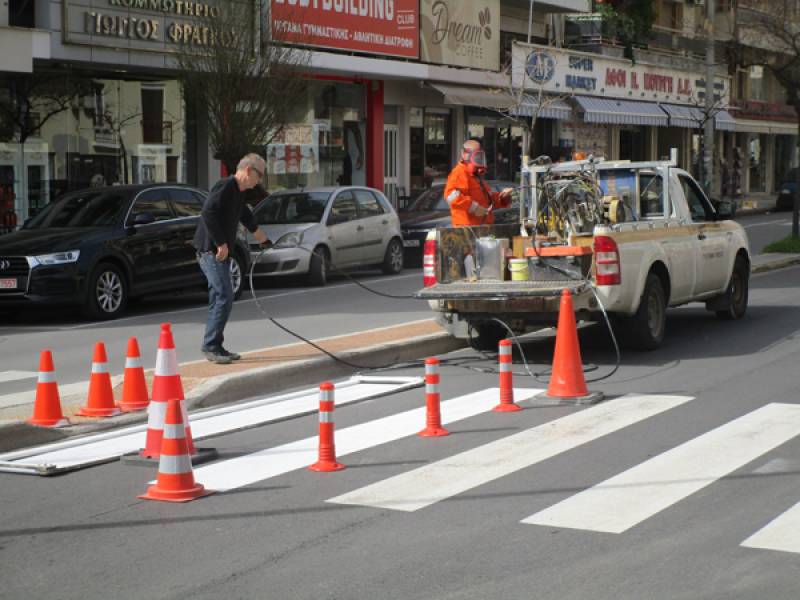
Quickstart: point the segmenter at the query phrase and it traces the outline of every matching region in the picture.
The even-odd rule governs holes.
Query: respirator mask
[[[483,175],[487,169],[486,156],[484,151],[479,149],[477,150],[465,150],[462,153],[462,161],[466,166],[469,174],[478,176]]]

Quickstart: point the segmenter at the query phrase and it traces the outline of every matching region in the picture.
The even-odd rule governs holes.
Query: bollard
[[[432,437],[445,436],[449,435],[449,431],[443,428],[441,424],[440,398],[439,387],[440,378],[439,371],[440,362],[436,357],[431,357],[425,360],[426,419],[426,427],[417,434],[423,437]]]
[[[500,341],[499,345],[498,364],[499,369],[500,403],[492,409],[495,412],[512,412],[521,410],[521,407],[515,404],[513,395],[512,354],[512,342],[508,338]]]
[[[329,382],[325,382],[320,385],[319,404],[319,438],[318,461],[309,467],[310,470],[321,472],[330,472],[344,469],[345,465],[338,463],[336,457],[334,439],[334,385]]]

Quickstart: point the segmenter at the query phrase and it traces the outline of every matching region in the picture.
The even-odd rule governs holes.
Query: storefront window
[[[269,192],[281,189],[343,185],[366,185],[365,109],[363,85],[323,81],[310,82],[305,102],[297,107],[291,121],[266,147],[267,172],[265,184]]]
[[[753,134],[749,136],[748,145],[749,171],[749,192],[766,192],[766,142],[767,136],[762,134]]]
[[[88,78],[60,71],[58,74],[35,73],[29,77],[59,77],[71,84],[64,87],[65,102],[48,102],[34,97],[25,100],[37,107],[25,143],[19,143],[18,131],[6,132],[5,139],[0,140],[0,213],[13,212],[18,224],[37,213],[51,200],[65,192],[83,188],[109,185],[168,181],[184,182],[183,158],[185,138],[183,101],[177,81],[127,81],[99,78]],[[11,80],[0,80],[0,91],[12,85]]]
[[[775,151],[773,191],[778,191],[780,186],[786,181],[788,171],[792,168],[798,166],[797,136],[779,135],[775,139]]]

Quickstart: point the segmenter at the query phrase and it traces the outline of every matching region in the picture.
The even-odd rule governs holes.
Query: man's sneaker
[[[203,355],[211,362],[218,364],[229,364],[232,362],[232,358],[224,354],[218,350],[202,350]]]
[[[220,347],[219,352],[221,355],[229,357],[231,360],[236,361],[241,359],[241,355],[239,353],[231,352],[224,348],[225,347]]]

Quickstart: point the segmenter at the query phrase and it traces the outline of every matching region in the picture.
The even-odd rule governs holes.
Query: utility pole
[[[714,110],[715,52],[715,0],[706,0],[706,18],[707,40],[705,60],[706,71],[705,84],[705,120],[704,129],[703,184],[708,195],[714,192],[714,141],[715,125]]]

